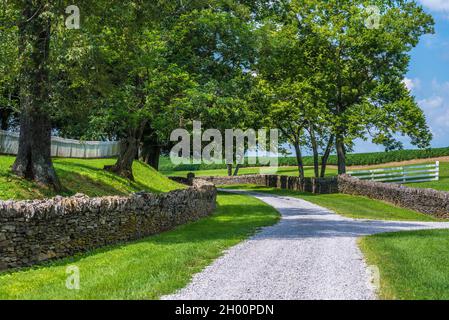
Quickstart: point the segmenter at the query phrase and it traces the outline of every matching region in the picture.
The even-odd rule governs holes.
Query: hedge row
[[[385,152],[351,154],[347,154],[347,165],[371,165],[418,159],[424,159],[436,157],[449,156],[449,147],[447,148],[439,148],[420,150],[404,150]],[[223,164],[202,164],[196,165],[190,164],[186,164],[174,166],[168,157],[164,157],[161,159],[160,170],[164,171],[172,170],[177,171],[192,171],[203,170],[224,169],[227,167]],[[279,159],[280,166],[295,166],[297,163],[295,157],[284,157]],[[328,162],[329,165],[337,165],[337,155],[330,155]],[[304,157],[304,162],[306,166],[313,166],[313,158],[309,156]],[[243,167],[254,166],[258,166],[260,165],[246,164]]]

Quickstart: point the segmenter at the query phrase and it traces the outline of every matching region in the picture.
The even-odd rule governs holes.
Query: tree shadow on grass
[[[72,175],[77,175],[89,180],[93,181],[93,179],[88,177],[87,174],[96,174],[101,176],[105,180],[109,180],[113,182],[113,184],[122,186],[124,190],[118,190],[117,188],[107,184],[103,182],[97,182],[94,185],[103,189],[113,191],[115,190],[119,193],[104,193],[104,195],[124,195],[134,191],[146,191],[154,193],[161,193],[161,191],[150,186],[137,181],[131,181],[127,179],[121,177],[115,174],[94,166],[84,164],[72,163],[64,163],[65,168],[72,168],[75,170],[71,171],[66,169],[58,168],[57,169],[58,174],[61,178],[63,185],[65,185],[68,178]],[[80,171],[82,172],[86,172],[86,175],[79,174]],[[80,187],[80,190],[77,192],[82,192]],[[80,169],[84,169],[86,170],[78,170]],[[69,179],[73,181],[77,180]]]
[[[62,169],[58,169],[57,171],[63,185],[65,191],[60,195],[65,196],[72,196],[77,193],[82,193],[90,197],[107,196],[105,195],[111,196],[115,195],[124,196],[128,194],[127,190],[120,189],[110,184],[105,183],[101,181],[96,180],[86,175],[75,172]]]
[[[77,193],[82,193],[92,197],[114,195],[125,196],[132,192],[145,191],[155,193],[163,193],[160,189],[154,188],[147,184],[137,181],[131,181],[104,170],[88,163],[75,163],[62,161],[56,163],[55,168],[63,186],[63,191],[56,193],[50,189],[14,175],[10,169],[0,171],[0,199],[13,199],[18,200],[51,198],[57,195],[66,196],[72,196]]]

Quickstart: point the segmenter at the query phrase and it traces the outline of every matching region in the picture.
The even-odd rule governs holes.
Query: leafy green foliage
[[[10,119],[9,118],[12,113],[18,109],[18,82],[19,62],[17,58],[18,54],[17,40],[17,27],[9,23],[16,18],[17,12],[8,6],[2,5],[0,9],[0,119],[2,122],[2,127],[6,128]]]

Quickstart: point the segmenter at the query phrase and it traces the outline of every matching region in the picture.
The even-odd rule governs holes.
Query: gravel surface
[[[370,272],[357,245],[357,238],[377,233],[410,230],[449,228],[449,223],[409,222],[358,220],[343,217],[314,204],[295,198],[238,191],[238,192],[252,195],[277,209],[282,215],[282,220],[274,226],[262,229],[258,234],[225,252],[223,256],[194,277],[189,285],[175,294],[163,297],[163,299],[189,300],[214,300],[218,299],[231,300],[245,299],[250,300],[295,300],[334,299],[341,300],[376,299],[375,289]]]

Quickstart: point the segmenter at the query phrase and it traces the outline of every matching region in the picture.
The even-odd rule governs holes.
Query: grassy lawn
[[[114,163],[115,159],[99,159],[91,160],[69,159],[54,159],[54,164],[58,175],[63,185],[66,190],[60,194],[64,196],[73,195],[79,192],[91,196],[122,195],[145,190],[153,192],[167,192],[171,190],[183,188],[183,186],[170,180],[156,172],[154,169],[140,162],[135,162],[133,168],[136,181],[134,183],[103,170],[104,165],[110,165]],[[14,157],[4,156],[0,156],[0,199],[25,199],[51,197],[57,195],[46,189],[40,187],[33,183],[20,179],[12,174],[10,169],[14,161]]]
[[[227,176],[227,169],[213,169],[211,170],[185,171],[163,170],[160,172],[168,176],[175,176],[186,177],[189,172],[193,172],[197,177],[206,176]],[[297,167],[279,167],[279,168],[276,174],[283,175],[294,176],[298,176],[298,171]],[[239,175],[258,174],[265,173],[261,172],[261,168],[250,167],[252,168],[241,168],[239,171]],[[307,177],[311,177],[314,175],[312,167],[305,167],[305,173]],[[337,170],[332,168],[327,168],[327,176],[334,176],[337,174]]]
[[[370,199],[365,197],[340,194],[316,195],[309,193],[305,193],[294,191],[263,187],[251,185],[241,185],[239,186],[226,186],[223,188],[234,189],[243,189],[285,196],[290,196],[302,199],[323,207],[327,208],[343,216],[360,219],[394,220],[403,221],[438,221],[437,219],[420,213],[415,211],[394,206],[384,202]]]
[[[156,299],[163,295],[172,293],[188,284],[192,276],[208,265],[228,248],[235,245],[254,233],[261,227],[272,225],[278,221],[279,215],[273,208],[254,198],[240,195],[220,194],[218,198],[218,210],[210,217],[179,227],[175,230],[147,238],[137,242],[100,249],[93,252],[32,269],[0,275],[0,299]],[[80,291],[68,290],[65,286],[67,276],[66,266],[77,265],[80,271]]]
[[[380,271],[381,281],[380,297],[384,299],[428,300],[432,299],[449,300],[449,230],[433,230],[431,231],[419,231],[381,234],[367,237],[360,240],[360,246],[367,260],[369,265],[377,265]]]

